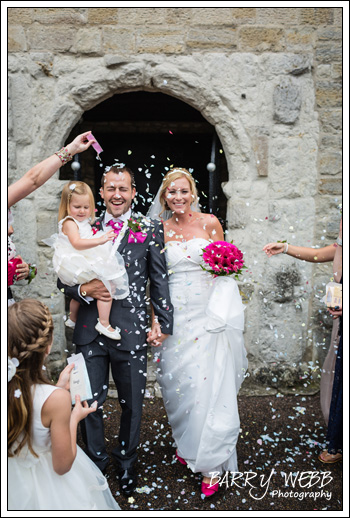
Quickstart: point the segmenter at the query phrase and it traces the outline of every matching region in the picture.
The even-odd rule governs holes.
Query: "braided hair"
[[[31,430],[33,415],[33,398],[32,389],[34,384],[51,384],[45,373],[44,362],[48,352],[48,347],[52,344],[53,334],[53,322],[51,314],[47,306],[35,299],[25,299],[10,306],[8,310],[8,358],[16,358],[19,363],[14,376],[8,384],[8,456],[17,455],[26,444],[32,454],[37,456],[32,447]]]

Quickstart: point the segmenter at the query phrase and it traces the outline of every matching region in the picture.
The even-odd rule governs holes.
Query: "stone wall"
[[[84,112],[117,93],[141,90],[169,94],[193,106],[214,126],[221,141],[228,165],[229,180],[222,188],[228,200],[228,236],[244,251],[248,268],[239,285],[246,305],[245,343],[249,354],[251,376],[245,382],[248,391],[258,390],[309,391],[317,390],[318,368],[323,361],[329,341],[330,321],[320,300],[332,273],[331,265],[314,265],[298,261],[284,255],[268,260],[261,250],[265,243],[279,239],[303,246],[323,246],[335,240],[339,227],[342,186],[342,8],[127,8],[8,8],[9,122],[8,136],[9,184],[33,165],[59,148]],[[58,206],[62,184],[56,177],[15,207],[15,243],[26,261],[38,263],[39,274],[30,286],[15,286],[16,297],[35,296],[48,303],[56,321],[53,366],[59,368],[64,360],[66,347],[63,322],[64,302],[49,267],[51,252],[40,240],[56,231]]]

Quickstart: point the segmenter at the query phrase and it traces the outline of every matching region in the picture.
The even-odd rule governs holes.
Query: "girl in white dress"
[[[45,373],[44,360],[50,352],[53,338],[53,319],[46,305],[34,299],[25,299],[11,306],[8,311],[8,510],[120,510],[111,493],[106,480],[102,473],[76,444],[77,427],[79,422],[96,409],[97,403],[89,407],[86,401],[82,404],[78,395],[73,410],[71,410],[71,397],[68,390],[70,373],[75,364],[68,365],[62,372],[56,386],[49,381]]]
[[[240,425],[236,395],[244,378],[247,362],[243,339],[244,320],[242,303],[237,284],[233,278],[214,278],[200,267],[204,264],[201,256],[205,247],[212,241],[225,241],[222,227],[215,216],[198,212],[198,199],[194,179],[186,169],[177,168],[170,171],[164,178],[158,194],[160,205],[156,202],[148,215],[155,218],[157,206],[161,209],[159,216],[164,217],[164,233],[169,272],[169,283],[171,299],[174,306],[174,334],[165,340],[159,349],[158,380],[175,442],[177,459],[193,471],[202,474],[201,492],[207,497],[215,494],[219,487],[219,477],[226,471],[237,471],[236,445],[239,433]],[[155,329],[148,341],[157,348],[160,344],[161,329]]]
[[[93,229],[91,225],[95,218],[95,206],[94,199],[91,189],[86,183],[79,181],[71,181],[63,188],[59,210],[59,232],[44,242],[54,247],[53,265],[56,272],[62,282],[70,286],[86,283],[96,278],[102,281],[105,285],[113,299],[123,299],[129,295],[128,279],[123,259],[117,250],[118,243],[112,244],[116,236],[113,229],[105,231]],[[112,304],[112,299],[109,301],[97,300],[99,318],[95,327],[99,332],[112,339],[120,339],[120,329],[111,327],[109,317]],[[68,327],[74,328],[80,305],[78,301],[72,299],[70,303],[70,314],[65,323]]]

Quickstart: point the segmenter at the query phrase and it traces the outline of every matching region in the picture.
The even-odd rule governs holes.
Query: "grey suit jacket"
[[[128,242],[129,228],[125,233],[118,248],[119,252],[124,259],[125,265],[129,280],[130,293],[127,298],[120,300],[113,300],[110,318],[111,325],[121,327],[121,342],[117,341],[118,348],[125,350],[139,350],[146,347],[146,329],[148,325],[147,310],[151,301],[164,334],[172,334],[173,326],[173,307],[171,303],[168,284],[168,274],[164,250],[164,232],[162,222],[150,220],[150,226],[144,226],[143,230],[147,232],[147,237],[143,243]],[[73,336],[73,343],[80,345],[86,345],[94,340],[99,334],[95,329],[98,315],[96,299],[89,303],[79,296],[78,285],[70,287],[58,280],[58,288],[68,296],[77,300],[81,304]],[[103,227],[103,214],[95,224],[99,230]],[[149,288],[150,301],[147,297],[146,288],[149,279],[150,283]]]

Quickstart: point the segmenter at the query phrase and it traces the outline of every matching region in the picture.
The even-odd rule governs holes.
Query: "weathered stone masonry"
[[[332,273],[331,264],[313,265],[282,256],[268,260],[261,250],[267,242],[282,239],[301,246],[323,246],[336,240],[339,225],[342,182],[341,136],[342,132],[342,8],[9,8],[8,12],[9,90],[8,176],[11,183],[35,164],[58,149],[84,112],[117,93],[141,90],[169,94],[193,106],[214,126],[221,141],[228,165],[229,181],[222,187],[227,199],[228,237],[244,250],[248,269],[240,285],[246,305],[245,343],[249,352],[250,376],[245,383],[251,394],[257,384],[259,393],[276,390],[306,392],[317,389],[318,373],[328,346],[330,322],[320,300]],[[58,205],[63,182],[57,176],[14,208],[16,246],[25,259],[38,265],[39,274],[30,286],[16,286],[14,292],[19,299],[28,296],[38,297],[49,305],[55,320],[53,367],[59,369],[65,360],[64,297],[56,290],[56,279],[49,269],[51,252],[40,240],[56,231]],[[152,362],[148,380],[154,378]]]

